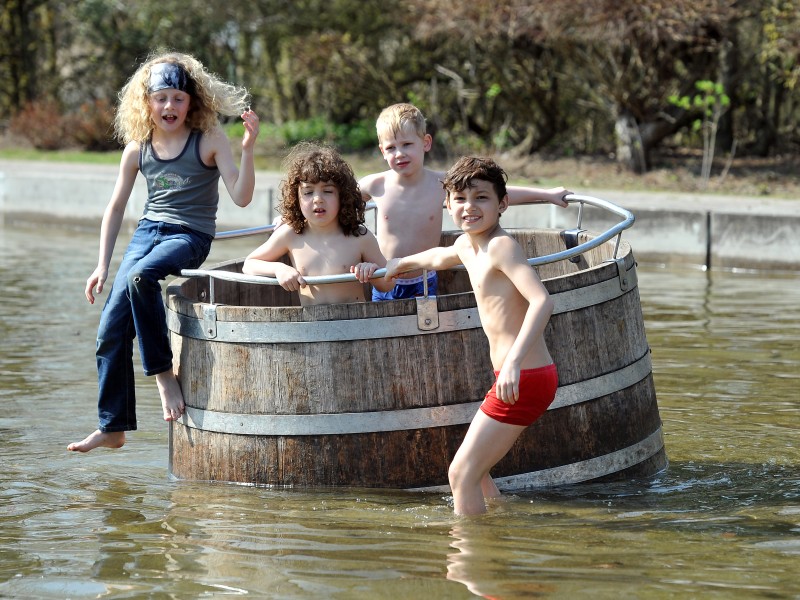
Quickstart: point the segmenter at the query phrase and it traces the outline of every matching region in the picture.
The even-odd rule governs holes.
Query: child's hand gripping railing
[[[584,195],[572,194],[564,198],[569,204],[578,203],[579,207],[576,228],[562,232],[568,248],[562,251],[528,259],[528,263],[532,266],[542,265],[575,258],[615,237],[616,241],[612,260],[616,261],[622,232],[633,225],[635,218],[631,212],[605,200]],[[577,245],[577,236],[581,231],[584,205],[594,206],[609,211],[623,219],[596,237]],[[279,285],[278,280],[273,277],[250,275],[225,271],[200,269],[185,269],[180,272],[183,277],[210,277],[209,303],[214,304],[213,279],[263,285]],[[358,281],[353,273],[345,273],[336,275],[314,276],[303,277],[308,285],[318,285]],[[275,228],[275,224],[218,233],[215,239],[229,239],[270,232]],[[418,304],[421,329],[436,329],[436,322],[433,318],[429,303],[425,305]],[[372,279],[383,277],[387,271],[384,267],[375,271]],[[376,208],[374,202],[367,202],[367,210]],[[453,269],[464,269],[462,265]],[[621,285],[626,285],[625,281],[621,279]]]

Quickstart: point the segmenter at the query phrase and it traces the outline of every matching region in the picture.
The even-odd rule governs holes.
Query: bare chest
[[[379,232],[385,234],[412,237],[422,236],[427,237],[435,237],[437,241],[442,227],[442,205],[440,199],[406,198],[385,198],[377,203],[377,225]]]
[[[340,274],[349,272],[350,266],[362,262],[360,248],[354,237],[352,243],[342,236],[342,240],[334,243],[305,244],[291,251],[291,256],[294,267],[304,276],[316,276]]]

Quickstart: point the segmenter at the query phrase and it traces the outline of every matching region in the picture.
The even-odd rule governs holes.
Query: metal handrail
[[[270,233],[275,229],[276,225],[274,224],[269,224],[260,226],[233,230],[222,232],[218,232],[214,237],[215,240],[223,240],[244,237],[266,233]],[[376,208],[376,205],[374,201],[368,201],[365,206],[365,210],[372,210]]]
[[[530,258],[527,262],[532,266],[538,266],[572,258],[601,245],[614,237],[618,238],[614,253],[615,259],[622,231],[629,228],[633,225],[635,218],[631,212],[608,201],[584,195],[572,194],[564,198],[569,203],[579,203],[579,210],[577,228],[581,227],[583,212],[583,205],[589,205],[604,209],[624,219],[597,236],[572,248],[539,257]],[[183,277],[208,277],[221,280],[256,284],[279,285],[277,278],[215,270],[197,269],[185,269],[180,272]],[[341,283],[357,281],[356,276],[350,272],[345,274],[303,277],[308,285],[315,285]],[[259,227],[229,231],[218,234],[215,239],[228,239],[272,231],[275,225],[268,225]],[[382,278],[387,270],[382,268],[375,271],[371,279]],[[373,209],[376,205],[371,201],[367,203],[368,209]],[[458,265],[451,270],[464,270],[463,265]]]

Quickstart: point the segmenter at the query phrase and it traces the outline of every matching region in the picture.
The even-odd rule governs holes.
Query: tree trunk
[[[635,118],[629,111],[623,110],[617,116],[615,125],[616,143],[616,160],[630,170],[638,174],[646,172],[648,164],[646,152],[643,144],[640,130]]]
[[[737,84],[736,80],[739,69],[739,63],[737,51],[737,38],[735,28],[731,28],[730,36],[722,41],[719,56],[720,63],[719,70],[719,79],[723,86],[723,90],[729,97],[731,101],[730,108],[724,110],[719,120],[717,138],[717,143],[720,149],[725,152],[731,152],[735,136],[732,106],[736,105],[738,100],[736,96]]]

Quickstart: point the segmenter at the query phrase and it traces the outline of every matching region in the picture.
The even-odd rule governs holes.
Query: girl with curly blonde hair
[[[173,368],[160,280],[180,273],[182,269],[196,268],[207,258],[215,232],[220,177],[234,202],[243,208],[251,202],[254,188],[253,150],[259,127],[258,116],[247,107],[247,90],[224,82],[208,72],[200,62],[186,54],[171,52],[154,55],[140,66],[121,90],[114,132],[124,144],[116,185],[101,222],[99,260],[85,287],[85,296],[92,305],[107,280],[112,254],[136,177],[140,171],[147,182],[148,196],[144,210],[121,263],[100,317],[96,350],[99,386],[99,428],[80,442],[69,444],[68,450],[86,452],[98,447],[120,448],[125,442],[126,431],[136,430],[133,366],[133,339],[137,336],[144,374],[155,377],[161,399],[164,420],[177,420],[185,410],[184,398]],[[240,113],[244,123],[240,168],[235,163],[228,138],[219,125],[219,115],[232,116]]]

